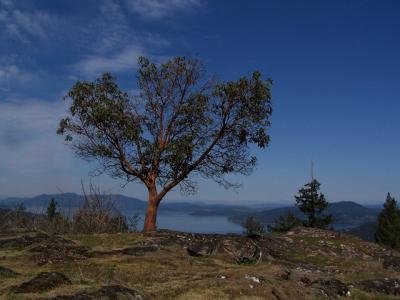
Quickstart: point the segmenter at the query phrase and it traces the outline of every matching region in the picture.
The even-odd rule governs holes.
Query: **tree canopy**
[[[400,249],[400,209],[398,208],[397,201],[388,193],[383,209],[378,217],[378,225],[377,230],[375,236],[377,242],[383,245],[396,249]]]
[[[185,57],[176,57],[158,66],[145,57],[141,57],[138,62],[137,81],[139,93],[133,96],[121,90],[117,84],[114,77],[107,73],[93,82],[77,81],[64,98],[71,103],[68,116],[61,120],[58,133],[62,134],[78,155],[85,159],[99,161],[99,173],[106,172],[116,178],[123,178],[125,182],[140,181],[146,186],[149,192],[149,207],[146,215],[145,230],[155,230],[155,218],[158,205],[162,198],[172,189],[178,185],[184,193],[193,193],[196,189],[196,176],[211,179],[226,187],[232,187],[236,184],[226,179],[226,174],[236,174],[249,175],[255,165],[257,158],[250,153],[251,144],[261,148],[267,148],[270,138],[268,132],[272,112],[271,99],[271,91],[272,79],[263,80],[260,72],[256,71],[249,78],[243,77],[235,81],[222,82],[208,76],[199,60]]]
[[[329,204],[326,200],[324,194],[318,193],[321,184],[315,179],[312,179],[312,181],[306,184],[300,189],[298,193],[295,197],[297,207],[307,216],[308,220],[304,222],[304,225],[308,227],[327,228],[332,221],[332,216],[323,214],[323,211],[326,210]]]

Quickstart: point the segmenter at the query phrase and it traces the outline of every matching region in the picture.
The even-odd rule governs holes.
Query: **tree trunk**
[[[154,187],[149,189],[149,193],[148,204],[147,210],[145,218],[143,231],[146,232],[154,231],[156,230],[156,226],[157,212],[159,202],[156,188]]]

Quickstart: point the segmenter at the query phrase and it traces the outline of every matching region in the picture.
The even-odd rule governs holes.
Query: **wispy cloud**
[[[44,78],[44,74],[39,70],[33,69],[26,66],[29,65],[29,59],[26,59],[17,55],[0,55],[0,95],[2,95],[2,92],[12,92],[13,89],[15,93],[19,88],[30,88],[36,86],[41,83]]]
[[[129,25],[127,14],[122,8],[120,1],[102,1],[99,10],[101,17],[92,23],[89,27],[90,33],[97,32],[102,32],[87,49],[89,54],[83,55],[81,59],[72,65],[71,68],[74,77],[78,78],[87,77],[91,79],[100,75],[105,72],[120,73],[127,71],[131,71],[136,67],[138,57],[142,55],[149,55],[149,49],[154,50],[167,47],[170,45],[169,41],[158,35],[147,32],[142,33],[138,32]]]
[[[127,0],[127,4],[130,9],[142,17],[148,19],[158,19],[163,17],[170,16],[190,10],[192,10],[200,6],[200,0]]]
[[[25,85],[24,86],[30,85],[34,82],[38,82],[40,75],[37,73],[38,77],[35,77],[33,71],[22,70],[17,64],[0,64],[0,92],[8,92],[13,87]]]
[[[29,98],[16,98],[12,99],[3,99],[0,103],[0,158],[0,178],[2,193],[11,195],[20,193],[18,189],[22,188],[24,193],[53,190],[64,184],[66,174],[72,178],[74,171],[70,166],[75,165],[75,159],[70,150],[63,143],[62,138],[56,135],[56,130],[59,121],[65,113],[66,107],[62,101],[50,102]]]
[[[0,140],[2,141],[0,145],[0,157],[5,158],[1,160],[1,173],[5,174],[18,173],[35,173],[43,171],[48,172],[47,168],[51,167],[64,161],[63,156],[65,153],[61,140],[57,141],[56,130],[58,123],[65,110],[64,103],[60,102],[47,102],[35,99],[27,98],[5,99],[0,104]]]
[[[6,0],[0,0],[0,30],[7,35],[7,36],[25,41],[31,37],[44,39],[48,36],[46,28],[54,28],[55,19],[43,12],[37,11],[25,11],[16,7],[12,1]]]
[[[121,50],[109,56],[105,55],[89,55],[84,58],[73,65],[72,68],[75,74],[79,74],[79,78],[83,75],[86,77],[92,77],[101,75],[103,72],[107,72],[116,73],[131,70],[136,67],[138,56],[145,55],[145,51],[139,46],[133,45],[129,45]]]

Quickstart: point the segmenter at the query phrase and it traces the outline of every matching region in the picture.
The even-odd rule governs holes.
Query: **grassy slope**
[[[29,250],[31,246],[23,248],[0,248],[0,265],[13,269],[22,275],[7,277],[0,277],[0,299],[36,299],[39,294],[14,294],[9,291],[11,287],[28,280],[40,272],[49,271],[57,271],[65,274],[73,282],[73,286],[62,286],[51,291],[40,294],[41,297],[48,297],[64,294],[71,294],[84,290],[93,290],[102,285],[119,284],[139,291],[155,299],[321,299],[320,291],[311,288],[306,288],[298,282],[303,275],[315,280],[322,277],[337,278],[344,282],[365,279],[391,277],[400,277],[398,272],[384,270],[381,262],[369,257],[355,257],[348,259],[342,255],[343,247],[355,249],[365,244],[357,244],[359,240],[341,240],[308,236],[292,235],[281,237],[294,246],[286,249],[287,261],[272,260],[249,266],[239,265],[223,256],[195,257],[188,256],[184,248],[177,245],[168,246],[159,251],[147,253],[143,256],[137,256],[114,254],[94,256],[85,260],[72,261],[38,266]],[[87,246],[96,251],[109,251],[133,246],[148,238],[140,233],[130,234],[98,235],[74,235],[65,237],[81,245]],[[351,299],[397,299],[390,296],[369,294],[353,288]],[[245,278],[246,274],[263,279],[259,285]],[[283,280],[281,275],[288,270],[292,273],[290,280]],[[220,275],[226,276],[226,279],[219,279]],[[3,240],[7,236],[0,236]]]

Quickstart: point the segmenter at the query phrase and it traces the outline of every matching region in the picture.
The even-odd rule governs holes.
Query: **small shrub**
[[[286,232],[297,226],[301,226],[303,225],[303,221],[295,217],[293,213],[289,211],[286,216],[281,216],[277,219],[275,219],[274,223],[276,223],[272,226],[268,226],[268,230],[271,232]]]
[[[23,229],[31,229],[36,215],[32,213],[26,211],[26,208],[24,204],[21,203],[17,205],[12,209],[0,209],[0,230],[5,231]]]
[[[100,192],[98,188],[90,184],[90,191],[88,195],[83,188],[83,191],[85,200],[83,205],[73,214],[68,214],[57,208],[57,204],[55,200],[51,199],[47,208],[40,213],[35,213],[27,212],[23,204],[18,205],[13,209],[0,209],[0,231],[4,231],[20,229],[24,229],[42,231],[51,234],[62,234],[75,233],[79,234],[108,233],[116,233],[132,231],[136,231],[140,218],[138,214],[131,217],[125,217],[117,210],[112,200],[111,196]]]
[[[88,234],[95,233],[110,233],[127,232],[129,228],[126,218],[117,210],[110,196],[100,192],[98,188],[94,187],[91,183],[90,188],[90,194],[86,194],[85,190],[83,190],[85,201],[82,207],[74,214],[72,222],[73,222],[73,231],[77,233],[84,233]]]
[[[241,225],[244,229],[244,232],[248,237],[255,238],[262,236],[265,232],[265,228],[264,225],[253,217],[250,217],[244,221]]]

